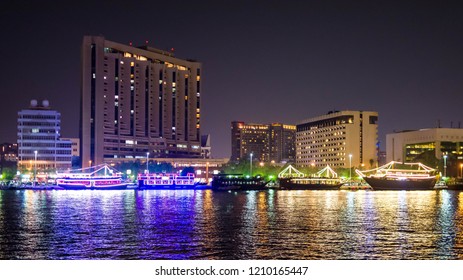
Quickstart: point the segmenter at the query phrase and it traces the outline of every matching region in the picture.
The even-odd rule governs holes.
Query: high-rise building
[[[18,112],[18,132],[17,136],[18,152],[18,167],[21,169],[44,171],[63,170],[71,167],[71,141],[64,140],[60,139],[61,121],[61,113],[51,109],[47,100],[44,100],[40,106],[36,100],[32,100],[29,109],[25,109]]]
[[[350,167],[371,167],[376,166],[378,159],[378,142],[377,138],[378,118],[378,113],[369,111],[335,111],[324,115],[304,120],[297,124],[296,141],[296,164],[304,166],[309,166],[322,167],[328,165],[335,167],[349,168]]]
[[[201,64],[195,61],[176,58],[173,53],[152,48],[147,46],[135,47],[110,41],[98,36],[84,36],[82,48],[82,94],[81,117],[81,157],[83,166],[99,164],[114,158],[144,158],[148,152],[150,157],[165,158],[197,158],[201,157],[200,120],[200,98]]]
[[[254,159],[264,162],[269,162],[274,161],[278,163],[284,161],[294,161],[295,157],[295,135],[296,127],[293,125],[287,125],[278,123],[266,124],[245,123],[243,122],[235,121],[231,123],[231,131],[232,153],[231,160],[236,161],[250,158],[250,154],[252,153]]]

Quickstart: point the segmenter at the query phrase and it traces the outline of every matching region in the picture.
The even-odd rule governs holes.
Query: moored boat
[[[101,165],[97,166],[83,169],[73,170],[69,172],[65,173],[58,173],[56,181],[57,185],[65,189],[74,189],[78,190],[85,189],[101,189],[105,190],[116,189],[126,189],[128,184],[123,181],[121,173],[114,170],[107,165]]]
[[[287,190],[339,190],[343,183],[340,179],[322,178],[281,178],[280,181],[280,189]]]
[[[138,174],[138,187],[141,189],[194,189],[197,185],[194,174],[190,173],[184,176],[173,173],[167,174]]]
[[[337,173],[330,167],[328,165],[324,168],[315,174],[311,176],[307,176],[290,165],[279,174],[279,185],[280,189],[285,190],[339,190],[342,185],[344,184],[344,180],[338,177]]]
[[[356,173],[362,177],[374,190],[433,190],[438,177],[435,174],[435,169],[431,168],[420,163],[403,163],[392,161],[390,163],[374,169],[364,171],[356,170]]]
[[[447,189],[452,190],[463,190],[463,179],[461,178],[452,178],[448,180],[446,184],[447,185]]]
[[[258,176],[256,177],[243,176],[242,174],[219,174],[214,176],[211,185],[212,189],[218,191],[235,191],[258,190],[264,190],[268,189],[267,184],[268,182],[263,179],[263,178]]]

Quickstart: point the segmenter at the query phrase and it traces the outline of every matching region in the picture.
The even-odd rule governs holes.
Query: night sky
[[[240,1],[100,1],[96,4],[91,1],[35,1],[3,0],[0,5],[1,54],[0,81],[0,142],[16,142],[17,111],[28,107],[31,99],[48,99],[52,107],[62,113],[62,137],[78,137],[80,90],[80,49],[83,35],[103,35],[109,40],[126,44],[143,45],[147,39],[150,46],[162,49],[175,48],[176,57],[195,59],[203,63],[202,88],[202,135],[210,132],[214,157],[230,157],[230,122],[234,120],[262,123],[280,122],[291,124],[335,110],[370,110],[379,112],[379,137],[381,149],[385,151],[385,135],[396,130],[428,128],[436,127],[439,119],[442,127],[463,125],[463,10],[456,1]]]

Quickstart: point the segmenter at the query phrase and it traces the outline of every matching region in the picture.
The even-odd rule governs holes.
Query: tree
[[[6,182],[13,180],[16,174],[16,168],[14,167],[6,167],[2,169],[2,177],[1,175],[2,181],[8,181]]]

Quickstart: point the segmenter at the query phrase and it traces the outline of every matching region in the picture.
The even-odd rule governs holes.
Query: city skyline
[[[463,24],[457,2],[427,3],[416,1],[404,3],[378,2],[372,3],[360,1],[355,3],[315,1],[308,3],[293,1],[284,3],[263,1],[218,3],[205,1],[178,4],[157,2],[125,4],[121,1],[111,5],[107,3],[87,3],[71,6],[54,2],[34,3],[7,3],[0,13],[6,43],[0,47],[5,67],[1,70],[0,98],[9,102],[2,102],[0,113],[1,123],[0,142],[15,142],[17,113],[32,99],[49,99],[53,109],[62,112],[62,136],[67,137],[79,137],[79,109],[75,104],[80,104],[80,46],[84,35],[102,35],[111,40],[136,46],[144,44],[166,50],[174,48],[175,56],[196,59],[203,64],[202,134],[211,134],[212,153],[214,157],[229,157],[231,153],[230,136],[230,121],[266,123],[278,122],[294,124],[332,110],[370,110],[379,112],[379,138],[381,150],[385,150],[385,134],[398,130],[456,126],[463,120],[460,110],[463,104],[458,94],[463,87],[461,66],[463,61],[461,32]]]

